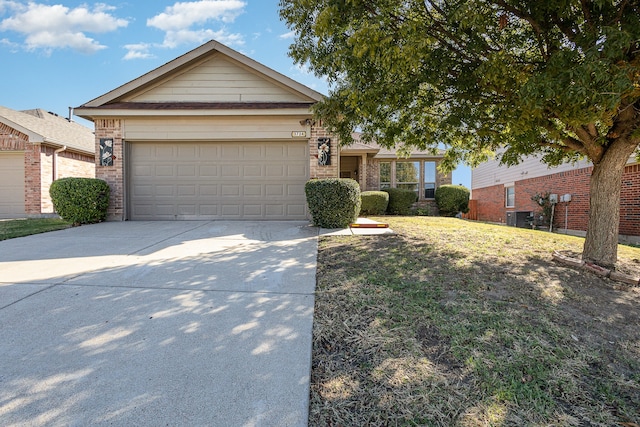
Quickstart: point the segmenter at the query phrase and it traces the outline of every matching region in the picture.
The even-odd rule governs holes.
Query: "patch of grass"
[[[59,230],[71,227],[70,223],[58,218],[41,218],[37,219],[24,219],[6,220],[0,221],[0,240],[3,240],[20,237],[52,231]]]
[[[550,257],[553,250],[582,251],[582,238],[444,218],[422,217],[384,217],[398,236],[349,236],[321,238],[319,247],[310,410],[310,425],[325,426],[350,425],[509,426],[513,425],[604,426],[640,423],[640,288],[618,290],[610,280],[555,264]],[[620,259],[640,259],[640,249],[620,246]]]

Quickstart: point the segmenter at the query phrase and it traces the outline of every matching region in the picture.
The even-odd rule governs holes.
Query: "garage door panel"
[[[257,218],[262,218],[263,216],[263,211],[262,213],[263,206],[261,205],[246,205],[246,203],[243,207],[243,216],[246,218],[254,217]]]
[[[263,170],[262,165],[256,164],[254,165],[249,165],[243,166],[243,176],[246,177],[261,177],[263,174]]]
[[[304,185],[294,184],[290,185],[287,185],[287,195],[290,196],[305,196],[305,194]]]
[[[197,165],[193,164],[189,164],[191,165],[178,165],[177,168],[177,173],[178,177],[183,178],[193,178],[197,177]]]
[[[306,219],[306,202],[304,192],[304,185],[308,179],[309,161],[307,144],[301,141],[293,142],[220,142],[202,143],[186,142],[130,143],[128,168],[133,171],[130,183],[129,218],[142,220],[191,219]]]
[[[281,184],[268,184],[266,185],[265,186],[265,195],[269,197],[283,196],[284,194],[284,190],[285,186]]]
[[[174,177],[175,175],[174,170],[174,166],[172,165],[157,165],[155,168],[155,177]]]
[[[265,176],[269,178],[280,178],[285,176],[284,171],[284,165],[267,165],[266,168]]]
[[[292,178],[302,178],[306,177],[306,168],[302,165],[288,165],[287,168],[287,176],[288,176]]]
[[[306,207],[305,205],[297,204],[287,205],[287,216],[298,216],[303,215],[306,211]]]
[[[243,158],[246,160],[250,161],[261,160],[264,156],[263,147],[261,146],[246,146],[244,147],[243,148]]]
[[[243,187],[243,196],[248,197],[258,197],[262,196],[262,192],[263,186],[259,184],[245,184]]]

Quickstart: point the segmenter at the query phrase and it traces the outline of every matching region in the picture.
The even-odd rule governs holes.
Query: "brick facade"
[[[68,177],[87,177],[91,178],[95,177],[95,156],[67,151],[63,151],[56,154],[56,179]],[[54,174],[53,159],[56,148],[43,146],[40,151],[41,179],[40,213],[53,213],[54,211],[50,195],[48,190],[54,178]]]
[[[27,216],[32,217],[53,213],[53,207],[49,193],[49,189],[53,179],[53,157],[55,148],[29,142],[28,136],[0,122],[0,151],[24,152],[24,211]],[[65,151],[57,154],[57,177],[88,177],[93,178],[95,174],[95,161],[93,155]]]
[[[124,124],[122,120],[116,119],[96,119],[94,123],[95,127],[96,143],[96,155],[95,159],[96,171],[96,178],[102,179],[108,183],[110,187],[110,200],[107,215],[107,220],[124,220],[125,211],[124,210],[125,203],[124,196],[125,192],[124,173],[123,130]],[[100,138],[113,138],[113,155],[114,157],[112,166],[99,166]]]
[[[311,129],[309,144],[310,162],[310,178],[313,179],[336,178],[339,176],[339,142],[338,138],[328,133],[323,127],[321,121],[318,121]],[[318,138],[322,137],[328,137],[331,139],[330,148],[330,165],[323,166],[318,164]]]
[[[591,176],[592,166],[543,176],[535,178],[521,180],[514,182],[515,196],[515,207],[506,209],[505,190],[505,185],[497,185],[473,190],[472,199],[477,200],[478,214],[478,220],[501,223],[506,223],[507,212],[530,211],[539,213],[542,208],[531,198],[537,194],[543,195],[547,193],[558,194],[558,198],[565,194],[571,194],[571,202],[561,202],[556,205],[554,216],[554,228],[583,232],[587,229],[589,209],[589,181]],[[620,226],[619,234],[629,236],[640,236],[640,165],[626,165],[622,180]]]

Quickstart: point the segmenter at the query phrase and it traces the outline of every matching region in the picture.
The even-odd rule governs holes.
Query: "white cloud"
[[[11,16],[0,21],[0,31],[12,31],[24,35],[26,48],[30,50],[43,49],[48,52],[58,48],[70,48],[85,53],[93,53],[107,47],[92,38],[88,37],[85,33],[106,33],[128,25],[128,20],[117,18],[109,13],[113,8],[101,3],[94,5],[92,10],[85,5],[71,9],[62,5],[49,5],[30,2],[26,4],[7,1],[0,3],[0,11],[13,13]]]
[[[218,20],[226,23],[233,22],[236,17],[243,12],[243,9],[246,4],[242,1],[236,0],[202,0],[193,2],[180,2],[176,3],[172,6],[166,8],[164,12],[147,20],[147,25],[153,27],[166,31],[172,31],[183,30],[197,24],[203,24],[211,20]]]
[[[232,23],[236,17],[243,13],[246,2],[238,0],[201,0],[190,2],[179,2],[166,8],[165,11],[147,20],[147,25],[165,31],[165,36],[161,47],[168,48],[174,48],[183,44],[201,43],[213,39],[225,44],[240,46],[244,44],[244,40],[242,34],[230,33],[224,28],[217,30],[207,28],[206,24],[212,21],[218,21],[222,23]]]
[[[130,44],[123,46],[128,52],[123,58],[124,60],[143,59],[154,58],[155,56],[149,52],[152,45],[145,43],[140,43],[136,44]]]
[[[291,39],[295,37],[295,33],[294,31],[290,31],[290,32],[283,34],[282,34],[279,36],[277,36],[281,39]]]

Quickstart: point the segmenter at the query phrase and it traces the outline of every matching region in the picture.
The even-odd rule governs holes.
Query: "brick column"
[[[41,214],[42,176],[41,173],[41,159],[40,155],[41,147],[39,144],[26,143],[26,147],[24,164],[25,168],[25,213],[28,215],[37,215]]]
[[[311,137],[309,141],[310,159],[310,178],[314,179],[335,178],[339,178],[339,141],[336,136],[328,133],[323,127],[321,121],[318,121],[311,129]],[[322,166],[318,164],[318,138],[322,138],[327,137],[331,139],[330,148],[330,165]]]
[[[96,147],[96,178],[106,181],[110,187],[110,201],[107,216],[107,220],[111,220],[120,221],[124,220],[125,211],[124,208],[125,204],[124,195],[125,190],[124,173],[123,126],[123,121],[118,119],[95,119],[95,125]],[[100,166],[100,138],[112,138],[114,143],[113,152],[114,158],[112,166]]]

